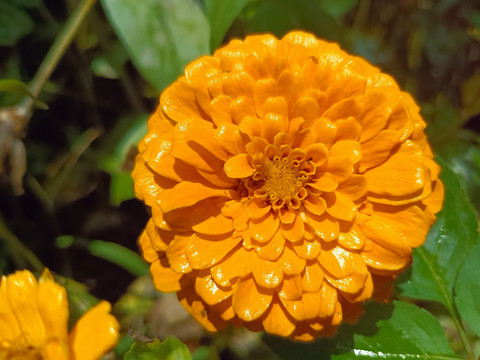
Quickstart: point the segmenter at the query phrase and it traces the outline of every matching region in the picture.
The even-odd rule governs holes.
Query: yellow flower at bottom
[[[24,270],[2,277],[0,288],[0,360],[92,360],[99,359],[117,343],[119,327],[117,320],[109,313],[111,308],[108,302],[102,301],[84,314],[78,321],[70,333],[68,331],[68,321],[69,315],[67,294],[65,288],[56,283],[46,268],[38,282],[31,272]]]
[[[425,124],[413,99],[399,89],[394,80],[360,58],[347,54],[335,44],[324,42],[305,32],[291,32],[280,40],[271,35],[250,35],[244,40],[233,40],[210,56],[201,57],[187,66],[184,74],[162,93],[158,109],[148,120],[148,133],[140,143],[133,174],[136,194],[152,209],[152,217],[139,240],[145,259],[151,263],[151,271],[157,289],[176,292],[182,305],[210,331],[217,331],[229,323],[301,341],[310,341],[318,336],[331,335],[342,321],[354,322],[362,310],[362,303],[371,298],[386,302],[389,296],[390,282],[410,264],[412,249],[422,244],[442,205],[443,186],[439,179],[440,167],[435,163],[424,133]]]

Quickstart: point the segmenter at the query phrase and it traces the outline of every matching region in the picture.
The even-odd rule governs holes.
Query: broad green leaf
[[[140,2],[136,0],[102,0],[102,4],[109,20],[126,49],[134,64],[144,78],[148,81],[159,91],[176,79],[183,71],[185,65],[201,55],[209,53],[210,32],[207,18],[198,4],[192,0],[144,0]]]
[[[148,266],[139,255],[129,249],[122,246],[116,243],[97,240],[90,241],[88,247],[91,254],[109,261],[123,268],[136,276],[141,276],[149,274],[149,270]]]
[[[342,333],[339,342],[341,347],[345,347],[349,352],[332,357],[332,360],[349,359],[387,359],[391,360],[416,359],[461,359],[451,349],[440,324],[436,318],[429,312],[412,304],[394,300],[393,305],[383,305],[371,303],[366,306],[367,315],[356,325],[347,327]],[[374,326],[371,321],[379,319]]]
[[[222,42],[224,36],[234,20],[244,7],[248,0],[205,0],[206,9],[211,31],[210,38],[210,44],[212,49],[217,48]]]
[[[480,338],[480,288],[479,284],[480,274],[480,244],[477,244],[471,251],[460,270],[458,278],[455,285],[455,301],[458,310],[463,319],[476,333]]]
[[[443,210],[437,215],[438,219],[430,231],[424,245],[414,250],[410,278],[398,285],[402,291],[402,295],[417,299],[437,301],[444,304],[451,312],[453,308],[453,289],[459,268],[463,263],[470,250],[480,238],[477,229],[478,225],[475,212],[456,176],[448,167],[444,166],[441,177],[446,190],[446,196]]]
[[[292,343],[288,341],[271,337],[266,337],[266,342],[277,354],[283,360],[306,360],[329,359],[333,360],[356,359],[387,359],[391,360],[418,359],[460,359],[450,347],[439,322],[432,314],[414,305],[394,300],[393,304],[380,304],[372,302],[365,305],[365,313],[356,325],[343,325],[336,336],[331,339],[321,339],[311,344]]]
[[[167,360],[191,360],[192,358],[186,345],[174,337],[168,337],[165,341],[161,342],[157,339],[149,343],[135,342],[132,346],[131,350],[125,355],[125,360],[154,360],[158,359]]]
[[[34,23],[30,16],[23,9],[19,8],[12,4],[11,4],[9,0],[0,0],[0,46],[14,46],[20,39],[33,31]]]
[[[327,39],[338,40],[341,34],[340,29],[335,20],[321,9],[319,2],[308,0],[298,0],[294,1],[288,0],[264,0],[260,1],[254,1],[245,7],[246,24],[247,32],[272,32],[278,36],[283,36],[286,32],[296,29],[301,29],[312,32],[319,36]]]

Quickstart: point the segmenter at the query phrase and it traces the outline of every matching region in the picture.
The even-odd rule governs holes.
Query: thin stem
[[[461,324],[460,316],[454,304],[453,307],[448,309],[453,319],[454,323],[456,327],[461,340],[464,346],[468,360],[475,360],[475,357],[464,328],[462,322]]]
[[[19,263],[23,267],[24,262],[30,265],[33,271],[39,272],[43,271],[44,267],[42,263],[31,250],[22,243],[7,227],[2,217],[0,215],[0,239],[4,241],[9,248],[15,261]]]
[[[55,40],[41,64],[30,84],[30,89],[35,99],[38,96],[46,82],[69,46],[91,7],[95,4],[96,0],[82,0],[79,6],[74,11],[65,24]],[[28,119],[31,115],[32,109],[35,100],[27,97],[20,106],[24,114]]]

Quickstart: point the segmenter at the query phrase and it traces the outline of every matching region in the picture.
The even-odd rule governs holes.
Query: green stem
[[[0,215],[0,239],[4,241],[9,248],[12,254],[12,256],[22,267],[23,261],[30,265],[31,269],[37,272],[43,271],[44,267],[42,263],[31,250],[22,243],[7,227],[2,217]]]
[[[95,4],[96,0],[82,0],[79,6],[74,11],[67,21],[55,40],[41,64],[30,84],[30,89],[35,99],[38,96],[46,82],[69,46],[91,7]],[[27,98],[21,106],[23,112],[28,119],[31,116],[32,108],[34,104],[34,99]]]
[[[468,360],[475,360],[475,357],[464,328],[462,322],[461,324],[460,316],[454,304],[451,308],[448,309],[453,319],[454,323],[456,327],[461,340],[464,346]]]

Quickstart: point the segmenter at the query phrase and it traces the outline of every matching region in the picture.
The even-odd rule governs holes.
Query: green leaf
[[[192,0],[143,0],[140,5],[137,0],[102,0],[102,4],[109,20],[126,49],[134,64],[144,78],[160,91],[178,77],[182,72],[186,64],[203,54],[209,53],[210,32],[208,22],[205,15],[197,3]]]
[[[210,40],[211,48],[214,49],[218,47],[222,42],[223,38],[234,20],[245,6],[248,0],[205,0],[205,4],[206,8],[211,31]]]
[[[393,304],[380,304],[372,302],[365,305],[365,313],[356,325],[343,325],[337,335],[332,339],[321,339],[311,344],[299,344],[276,338],[268,337],[265,341],[277,354],[283,360],[329,359],[333,360],[354,359],[387,359],[391,360],[410,359],[460,359],[450,347],[439,322],[432,314],[414,305],[394,300]]]
[[[298,0],[294,1],[288,0],[264,0],[260,1],[254,1],[245,8],[247,32],[272,32],[278,36],[282,36],[290,30],[301,29],[312,32],[321,37],[334,40],[339,40],[341,33],[340,29],[335,20],[324,12],[317,1],[305,0]]]
[[[0,81],[0,92],[4,91],[7,92],[18,93],[29,97],[35,99],[34,96],[29,89],[28,85],[18,80],[12,79],[4,79]],[[49,108],[45,103],[35,100],[35,104],[38,107],[45,110]],[[0,5],[1,8],[1,2]]]
[[[333,1],[329,0],[320,0],[320,5],[325,13],[333,17],[337,18],[342,16],[352,9],[357,4],[357,0],[337,0]]]
[[[84,313],[97,304],[99,300],[88,292],[88,288],[83,284],[79,283],[72,279],[55,275],[55,279],[58,283],[66,288],[68,294],[69,308],[69,328],[72,328],[76,322]]]
[[[133,344],[131,349],[125,356],[125,360],[154,360],[158,359],[167,360],[191,360],[192,358],[186,345],[174,337],[168,337],[165,341],[161,342],[157,339],[149,343],[138,342],[138,341]]]
[[[138,143],[147,131],[147,119],[148,115],[142,115],[134,118],[130,117],[125,117],[118,121],[115,128],[109,133],[108,138],[103,141],[103,149],[100,150],[100,155],[98,158],[99,167],[110,174],[111,178],[110,191],[110,200],[113,205],[119,205],[122,201],[134,198],[133,181],[130,174],[130,166],[128,165],[131,161]]]
[[[441,177],[446,190],[446,196],[443,210],[438,215],[438,219],[430,231],[423,246],[414,250],[413,255],[413,263],[411,269],[411,277],[397,286],[402,290],[402,294],[416,299],[437,301],[444,304],[451,312],[454,308],[453,303],[453,289],[459,268],[463,263],[470,250],[479,240],[477,229],[478,225],[475,212],[456,176],[448,167],[444,166]]]
[[[475,145],[475,140],[476,134],[467,130],[461,130],[456,134],[457,138],[450,141],[446,144],[437,152],[457,176],[460,182],[465,189],[477,213],[480,214],[480,202],[476,200],[480,199],[480,148]]]
[[[149,270],[148,266],[139,255],[129,249],[122,246],[116,243],[97,240],[89,242],[88,248],[91,254],[109,261],[123,268],[136,276],[141,276],[149,274]]]
[[[458,278],[455,285],[455,301],[458,310],[463,319],[480,338],[480,287],[477,285],[480,277],[480,267],[479,263],[480,255],[480,244],[477,244],[471,251],[460,270]]]
[[[18,8],[7,0],[0,0],[0,46],[14,46],[19,40],[33,31],[34,27],[34,23],[30,16],[22,9]]]

